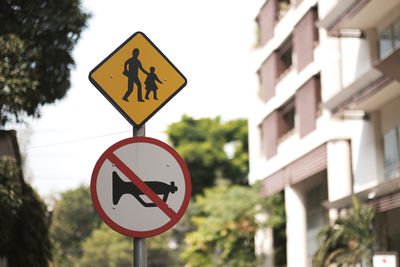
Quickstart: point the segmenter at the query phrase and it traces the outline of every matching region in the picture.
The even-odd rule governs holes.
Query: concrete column
[[[287,267],[307,267],[306,228],[306,218],[305,199],[303,193],[298,191],[292,187],[285,187],[285,202],[287,221],[286,229],[287,239]]]

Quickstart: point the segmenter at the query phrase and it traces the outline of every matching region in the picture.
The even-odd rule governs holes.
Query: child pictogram
[[[154,100],[157,100],[157,90],[158,88],[156,84],[156,81],[162,84],[162,82],[160,81],[155,73],[155,67],[152,66],[150,69],[150,73],[147,74],[147,79],[146,77],[145,84],[146,94],[145,99],[149,99],[149,97],[148,97],[150,92],[153,92],[153,96]]]

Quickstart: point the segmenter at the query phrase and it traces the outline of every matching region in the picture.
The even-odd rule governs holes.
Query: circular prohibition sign
[[[191,187],[190,175],[186,165],[178,153],[167,144],[159,140],[147,137],[132,137],[120,141],[111,146],[101,155],[94,168],[92,175],[90,187],[93,204],[100,217],[109,227],[122,234],[133,237],[151,237],[167,231],[181,219],[190,201]]]

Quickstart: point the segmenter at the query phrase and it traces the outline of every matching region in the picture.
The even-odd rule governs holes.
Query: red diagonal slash
[[[168,207],[168,206],[153,190],[142,181],[139,177],[114,154],[109,152],[108,157],[108,158],[125,176],[129,178],[134,185],[140,190],[155,204],[169,217],[174,220],[177,216],[177,214],[175,211]]]

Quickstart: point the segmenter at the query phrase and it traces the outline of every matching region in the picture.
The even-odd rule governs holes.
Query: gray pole
[[[134,261],[134,267],[147,267],[147,259],[146,242],[146,238],[134,238],[133,242],[133,246],[134,254],[133,253]],[[145,126],[144,124],[141,128],[133,126],[133,137],[140,136],[145,136]]]
[[[146,242],[146,238],[134,238],[134,267],[147,267],[147,261]]]

